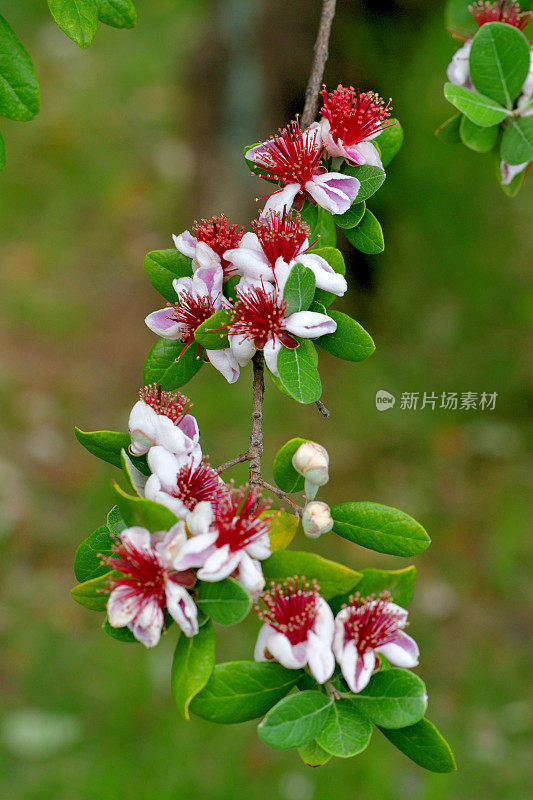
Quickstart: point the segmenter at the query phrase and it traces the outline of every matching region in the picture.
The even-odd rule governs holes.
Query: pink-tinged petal
[[[313,630],[317,637],[331,648],[334,634],[334,617],[330,607],[326,601],[321,597],[317,597],[317,614],[313,626]]]
[[[206,350],[207,358],[208,356],[210,362],[223,376],[231,384],[235,383],[239,377],[240,373],[239,365],[230,348],[220,350]]]
[[[254,651],[254,660],[258,662],[262,662],[270,660],[265,653],[265,649],[269,654],[268,645],[268,641],[271,635],[275,631],[267,624],[263,624],[259,632]]]
[[[266,559],[271,555],[270,538],[268,533],[264,533],[246,547],[246,551],[253,559],[262,560]]]
[[[202,567],[208,559],[215,551],[214,543],[217,537],[217,533],[202,533],[188,539],[183,546],[174,561],[174,568],[178,570],[183,571],[195,567]]]
[[[461,47],[455,52],[447,69],[447,76],[449,81],[454,84],[460,86],[467,86],[470,84],[469,71],[469,57],[472,44],[471,38]]]
[[[283,634],[274,630],[269,635],[266,646],[271,655],[281,664],[289,669],[299,669],[304,667],[307,661],[307,649],[305,644],[292,645],[287,637]]]
[[[130,451],[132,455],[144,455],[156,443],[157,435],[156,431],[157,415],[155,411],[140,399],[134,406],[130,414],[128,425],[131,437]]]
[[[129,626],[135,638],[148,648],[156,646],[159,642],[164,622],[164,617],[163,612],[156,600],[150,600],[142,609]]]
[[[245,335],[240,334],[236,334],[229,333],[228,338],[231,351],[237,362],[242,367],[246,366],[253,356],[256,349],[252,340]]]
[[[176,248],[184,255],[190,258],[193,258],[195,254],[195,250],[197,243],[197,239],[187,230],[178,235],[173,235],[173,240]]]
[[[167,607],[170,614],[187,637],[192,637],[198,633],[198,628],[197,609],[195,604],[188,592],[181,586],[175,583],[171,580],[167,580],[165,588]]]
[[[106,607],[109,624],[115,628],[119,628],[124,627],[132,621],[138,611],[139,605],[138,599],[127,586],[119,586],[111,591]]]
[[[284,210],[289,211],[293,204],[295,198],[301,188],[299,184],[293,183],[286,185],[283,189],[271,195],[260,214],[261,217],[265,217],[269,212],[277,212],[282,213]]]
[[[296,336],[307,338],[315,338],[327,334],[335,332],[337,325],[335,321],[326,315],[317,312],[305,311],[301,311],[293,314],[285,319],[285,329]]]
[[[212,300],[219,299],[222,295],[223,271],[220,263],[213,266],[199,268],[194,274],[193,279],[193,292],[197,297],[209,296]]]
[[[344,148],[338,143],[334,139],[330,132],[330,123],[328,119],[322,118],[320,123],[322,142],[326,148],[327,152],[332,156],[336,158],[345,156]]]
[[[183,454],[188,453],[194,444],[181,427],[176,425],[170,418],[158,414],[156,432],[157,444],[161,446],[173,454]]]
[[[174,279],[172,282],[173,287],[179,299],[181,300],[182,295],[187,292],[193,293],[193,277],[186,276],[178,279]]]
[[[279,377],[279,373],[277,363],[279,352],[281,351],[282,345],[277,336],[274,340],[270,339],[265,345],[263,351],[266,364],[271,373]]]
[[[179,339],[183,327],[181,323],[177,322],[173,315],[175,315],[173,307],[167,307],[151,313],[145,318],[145,322],[148,328],[160,337],[172,340]]]
[[[132,526],[134,527],[127,528],[122,531],[120,535],[121,541],[125,544],[131,545],[138,550],[144,550],[151,551],[152,543],[150,532],[145,528],[138,526]]]
[[[237,579],[246,590],[250,593],[252,600],[257,601],[260,593],[263,589],[265,585],[265,581],[260,564],[257,560],[251,558],[246,552],[242,552],[237,573]]]
[[[348,158],[358,164],[365,164],[378,167],[382,169],[383,167],[379,154],[375,146],[369,141],[363,141],[351,148],[346,148]],[[376,135],[380,135],[381,131],[378,131]],[[359,160],[354,160],[357,155]]]
[[[196,247],[193,262],[193,269],[197,270],[200,268],[209,268],[219,266],[220,268],[221,262],[220,257],[209,245],[202,241],[199,241]]]
[[[260,242],[257,236],[254,232],[246,232],[240,241],[239,248],[241,248],[254,251],[262,254],[263,252]]]
[[[394,602],[390,601],[383,604],[383,613],[388,614],[395,615],[402,624],[405,625],[407,621],[408,615],[408,611]]]
[[[174,564],[187,540],[184,522],[180,521],[175,524],[172,527],[155,546],[155,550],[161,563],[170,568],[175,568]]]
[[[199,442],[199,429],[198,424],[196,419],[193,415],[187,414],[178,424],[178,426],[191,441],[195,443]]]
[[[197,503],[193,511],[188,513],[187,521],[187,525],[192,536],[208,533],[214,518],[213,508],[210,502],[206,501],[201,501],[203,502]]]
[[[502,160],[500,163],[500,169],[502,181],[502,185],[508,185],[511,183],[515,176],[522,172],[528,165],[531,162],[524,162],[520,164],[516,165],[510,165],[506,162]]]
[[[316,287],[332,293],[338,296],[343,296],[347,289],[347,283],[345,277],[339,273],[335,272],[326,260],[314,253],[299,255],[295,261],[312,270],[315,276]]]
[[[264,154],[268,153],[269,149],[270,141],[259,143],[252,147],[246,152],[245,157],[246,159],[254,162],[261,161]]]
[[[399,632],[398,636],[394,641],[377,648],[377,652],[382,653],[389,662],[399,667],[410,668],[417,666],[419,662],[419,649],[413,638],[403,632]]]
[[[242,244],[239,248],[228,251],[225,255],[226,259],[237,269],[239,274],[256,279],[273,280],[272,270],[267,258],[262,251],[258,252],[254,249],[243,247]]]
[[[158,445],[150,449],[147,458],[150,470],[157,475],[161,482],[163,489],[170,489],[175,485],[177,473],[183,464],[182,460],[162,446]]]
[[[241,556],[240,552],[234,553],[230,551],[228,546],[226,544],[221,548],[215,548],[213,552],[207,559],[205,563],[198,572],[199,579],[211,582],[217,582],[231,575],[238,566]]]
[[[320,684],[325,683],[333,674],[335,667],[335,659],[331,648],[331,644],[328,644],[310,630],[307,640],[307,662],[311,673],[315,679]]]
[[[149,477],[145,486],[144,493],[145,498],[164,506],[170,510],[179,520],[185,520],[188,510],[184,503],[177,497],[171,495],[164,491],[157,475],[154,474]]]
[[[314,176],[313,180],[306,183],[305,188],[309,194],[319,206],[334,214],[343,214],[348,210],[358,194],[360,186],[359,179],[333,172]]]
[[[276,260],[274,268],[273,279],[275,282],[276,288],[280,295],[283,295],[285,285],[294,265],[299,258],[294,260],[289,264],[280,256]]]
[[[361,655],[358,651],[355,663],[355,667],[350,674],[345,673],[343,666],[341,665],[343,675],[351,690],[355,693],[362,691],[369,682],[375,668],[376,658],[373,650],[369,650]]]

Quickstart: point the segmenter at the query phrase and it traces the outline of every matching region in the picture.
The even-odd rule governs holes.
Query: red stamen
[[[178,392],[162,391],[162,386],[155,383],[139,389],[139,398],[153,409],[157,414],[166,416],[170,419],[177,425],[189,411],[192,406],[192,404],[188,397]]]
[[[205,460],[198,464],[190,463],[181,468],[178,472],[176,478],[176,485],[168,492],[174,497],[179,498],[188,509],[193,511],[198,502],[206,501],[215,503],[227,493],[227,487],[220,482],[218,472],[209,465]]]
[[[468,7],[470,12],[478,26],[481,27],[487,23],[492,22],[500,22],[505,23],[517,28],[522,31],[526,28],[533,18],[533,11],[520,11],[520,5],[516,2],[484,2],[481,0]]]
[[[272,211],[264,218],[255,221],[251,224],[257,236],[263,251],[273,269],[276,263],[277,258],[281,257],[287,263],[293,260],[300,252],[302,246],[309,235],[310,230],[308,225],[302,221],[300,214],[287,213],[284,208],[283,215]]]
[[[293,348],[298,347],[298,342],[285,330],[284,316],[287,306],[287,302],[277,296],[276,292],[268,292],[262,287],[254,287],[244,292],[238,292],[238,298],[233,309],[229,311],[232,318],[231,327],[231,333],[243,335],[252,340],[257,348],[262,349],[269,340],[274,341],[277,337],[286,347]]]
[[[359,652],[363,653],[395,640],[399,631],[403,629],[406,624],[402,616],[387,609],[387,605],[392,599],[391,594],[385,591],[380,594],[376,600],[373,595],[363,598],[357,593],[349,598],[349,606],[344,605],[343,608],[348,608],[350,614],[344,622],[345,636],[354,641]]]
[[[260,491],[246,486],[236,489],[230,489],[222,495],[215,509],[215,528],[219,531],[216,544],[219,548],[227,544],[232,552],[241,550],[269,531],[269,525],[267,519],[260,517],[269,506],[267,502],[260,502]]]
[[[182,328],[179,338],[179,341],[186,343],[186,347],[193,342],[196,329],[206,320],[215,313],[215,308],[213,302],[209,296],[193,296],[190,291],[185,291],[180,294],[180,303],[173,306],[173,311],[169,316],[177,322],[181,324]]]
[[[238,247],[244,233],[244,227],[240,227],[236,224],[228,225],[227,218],[223,215],[219,216],[214,216],[208,220],[202,219],[200,225],[196,220],[191,231],[198,241],[204,242],[210,247],[220,256],[223,270],[226,278],[236,271],[234,267],[222,257],[227,250],[233,249]]]
[[[282,184],[296,183],[303,187],[307,181],[311,181],[317,171],[324,149],[316,143],[317,133],[304,135],[300,128],[299,120],[294,120],[284,129],[280,130],[278,137],[274,137],[263,144],[263,150],[257,157],[256,164],[266,170],[264,177],[278,181]]]
[[[256,605],[254,609],[260,620],[286,636],[293,645],[304,642],[315,621],[317,613],[317,599],[319,595],[319,586],[314,578],[310,585],[303,577],[294,576],[281,583],[271,582],[270,590],[263,592],[260,596],[266,606],[266,610]]]
[[[392,108],[389,100],[386,105],[381,97],[372,91],[362,93],[352,87],[347,88],[339,85],[336,90],[328,94],[324,88],[321,93],[323,99],[322,116],[329,120],[331,136],[336,140],[341,140],[345,146],[352,146],[365,140],[371,135],[383,131],[388,125],[384,124],[390,115]]]

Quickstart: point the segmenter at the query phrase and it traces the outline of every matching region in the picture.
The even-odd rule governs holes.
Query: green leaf
[[[225,724],[242,722],[262,716],[292,689],[302,674],[302,670],[289,670],[274,662],[237,661],[220,664],[215,667],[212,675],[206,686],[193,700],[190,707],[193,713],[210,721]]]
[[[381,732],[402,752],[420,766],[432,772],[443,773],[451,772],[457,769],[455,758],[449,745],[434,725],[428,719],[424,718],[413,725],[395,730],[380,728]]]
[[[258,727],[259,738],[266,744],[276,749],[285,750],[304,745],[317,737],[327,722],[332,710],[333,702],[331,698],[321,692],[309,690],[290,695],[279,701],[267,714]]]
[[[342,169],[342,172],[356,178],[360,181],[360,188],[356,198],[357,203],[365,201],[379,189],[385,180],[386,174],[384,170],[376,166],[367,165],[357,166],[349,166],[345,164]]]
[[[175,248],[173,249],[152,251],[147,254],[144,261],[144,268],[147,276],[154,288],[168,301],[172,303],[176,303],[178,299],[177,294],[173,286],[173,280],[192,275],[192,260],[182,254]]]
[[[431,540],[422,526],[407,514],[394,508],[371,502],[348,502],[331,506],[331,514],[334,520],[333,530],[339,535],[355,543],[378,552],[401,556],[413,556],[426,550]]]
[[[100,21],[109,26],[122,29],[127,28],[132,28],[136,25],[137,19],[137,12],[131,0],[98,0],[98,16]]]
[[[121,452],[129,447],[131,440],[129,433],[116,432],[112,431],[99,431],[85,432],[75,426],[75,435],[78,441],[93,455],[119,468],[122,468],[122,463]],[[149,475],[150,471],[147,465],[146,456],[129,456],[130,460],[134,467],[144,475]]]
[[[125,522],[128,527],[136,526],[140,526],[145,528],[152,533],[163,531],[168,531],[177,521],[176,516],[166,507],[153,501],[144,498],[127,495],[114,481],[112,487],[121,514]]]
[[[97,0],[48,0],[48,6],[55,21],[65,34],[83,49],[89,46],[96,35],[98,23],[98,5]]]
[[[293,493],[303,491],[305,482],[304,477],[295,470],[292,464],[292,458],[300,446],[310,440],[299,437],[295,437],[286,442],[278,451],[274,459],[273,466],[273,474],[275,482],[280,489],[287,493]]]
[[[207,684],[213,672],[215,665],[215,636],[212,623],[209,621],[200,628],[198,633],[192,637],[180,636],[174,654],[171,673],[171,691],[181,716],[185,719],[189,719],[189,707],[192,701]]]
[[[322,766],[330,760],[332,756],[328,753],[318,744],[316,740],[314,740],[299,748],[298,749],[298,753],[305,764],[312,767]]]
[[[251,608],[252,603],[250,595],[242,585],[232,578],[228,578],[217,582],[200,582],[196,603],[198,607],[214,621],[222,625],[228,626],[236,624],[247,616]]]
[[[423,717],[427,707],[427,696],[425,684],[416,674],[404,669],[393,668],[374,673],[368,685],[361,691],[351,697],[349,702],[353,704],[375,724],[388,729],[397,729],[412,725],[417,722]]]
[[[102,625],[102,630],[110,637],[118,641],[129,643],[139,643],[139,640],[136,639],[132,632],[127,626],[120,628],[115,628],[111,626],[107,616]]]
[[[287,304],[285,315],[289,316],[296,312],[308,310],[313,300],[315,292],[315,277],[313,271],[299,263],[296,263],[291,270],[285,285],[283,297]]]
[[[223,283],[223,290],[224,296],[234,302],[238,299],[237,294],[236,288],[241,279],[241,276],[235,275],[228,280]]]
[[[486,96],[460,86],[450,83],[446,83],[444,89],[445,96],[458,110],[464,114],[475,123],[483,127],[490,127],[503,121],[511,112],[504,108],[495,101]]]
[[[201,324],[196,330],[194,335],[197,342],[203,347],[208,350],[224,349],[229,347],[228,338],[228,329],[232,322],[232,318],[227,310],[221,309],[215,313]]]
[[[319,206],[312,204],[307,199],[301,213],[302,220],[310,226],[309,242],[314,243],[318,240],[319,247],[335,247],[336,241],[336,234],[334,218],[332,214]]]
[[[76,579],[81,583],[94,579],[105,573],[109,572],[109,567],[101,563],[100,555],[111,555],[112,551],[111,548],[113,541],[109,528],[105,525],[99,528],[80,544],[76,552],[74,563],[74,571]]]
[[[395,603],[405,608],[412,600],[413,590],[417,575],[417,570],[413,565],[405,568],[397,570],[385,570],[374,568],[366,568],[361,570],[363,576],[361,581],[357,584],[357,590],[361,595],[365,597],[373,594],[377,595],[384,591],[390,592]]]
[[[357,201],[352,204],[352,206],[343,214],[335,216],[335,224],[342,229],[349,229],[357,226],[363,217],[366,208],[366,204],[363,200],[362,202]]]
[[[490,22],[482,26],[473,38],[469,59],[470,77],[472,83],[479,92],[511,109],[513,102],[520,92],[529,70],[530,60],[530,50],[528,41],[519,29],[501,22]]]
[[[359,323],[347,315],[341,312],[329,310],[328,315],[338,324],[335,333],[323,335],[316,340],[317,345],[331,354],[345,360],[357,362],[365,360],[374,352],[375,346],[371,337]]]
[[[71,589],[70,592],[73,599],[81,605],[91,610],[98,611],[104,611],[109,597],[108,582],[109,578],[117,573],[111,570],[107,570],[104,574],[90,580],[81,583]]]
[[[284,549],[290,544],[294,537],[298,528],[299,522],[299,517],[295,514],[284,511],[272,511],[270,512],[265,512],[262,516],[269,519],[269,529],[270,547],[272,553]]]
[[[143,368],[143,379],[145,386],[154,383],[160,384],[164,390],[176,390],[188,382],[200,369],[203,363],[203,349],[198,350],[199,346],[192,343],[184,350],[184,342],[173,340],[160,339],[150,350]]]
[[[114,536],[118,536],[127,526],[123,519],[118,506],[114,506],[109,512],[107,516],[107,526],[110,532]]]
[[[328,720],[317,738],[317,743],[327,752],[333,756],[345,758],[353,756],[365,750],[370,741],[372,733],[372,726],[369,720],[355,708],[349,700],[340,699],[335,701],[333,705],[333,710]]]
[[[309,340],[293,337],[299,341],[299,347],[292,349],[282,347],[278,355],[277,364],[281,383],[291,397],[301,403],[311,403],[318,399],[322,393],[321,381],[313,355],[314,347]]]
[[[30,120],[36,115],[40,107],[40,100],[39,87],[33,64],[30,57],[14,32],[5,19],[0,14],[0,114],[14,120]]]
[[[139,496],[144,496],[144,490],[147,480],[147,476],[137,469],[127,451],[123,449],[121,452],[121,463],[122,469],[128,483],[130,489],[134,491]]]
[[[455,144],[461,142],[460,129],[461,121],[463,117],[462,113],[457,113],[439,126],[435,132],[435,136],[441,141],[448,144]]]
[[[380,135],[371,142],[378,146],[380,150],[382,164],[384,168],[389,164],[400,149],[404,140],[404,135],[402,127],[398,120],[391,118],[386,121],[386,126]]]
[[[460,137],[464,144],[471,149],[477,152],[488,152],[493,149],[497,141],[500,128],[499,125],[488,127],[482,127],[474,123],[467,117],[463,115],[460,126]]]
[[[345,235],[351,244],[362,252],[368,254],[376,254],[384,251],[384,241],[383,232],[380,223],[371,211],[367,208],[361,221],[356,227],[345,231]]]
[[[307,251],[310,254],[315,254],[321,257],[328,262],[335,272],[344,275],[346,270],[344,259],[340,251],[334,247],[316,247]],[[334,294],[319,288],[315,293],[315,301],[321,303],[328,308],[338,297]]]
[[[304,576],[308,580],[316,579],[320,587],[320,593],[326,599],[347,593],[354,589],[362,577],[361,573],[357,572],[342,564],[331,561],[313,553],[298,551],[287,550],[274,552],[268,559],[262,561],[263,574],[268,581],[283,582],[286,578],[294,576]]]
[[[533,116],[528,117],[514,118],[510,120],[508,126],[503,134],[501,145],[501,156],[504,161],[511,165],[516,165],[533,160]]]

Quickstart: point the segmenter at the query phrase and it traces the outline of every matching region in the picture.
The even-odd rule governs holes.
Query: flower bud
[[[331,530],[333,526],[333,520],[330,512],[330,508],[326,503],[319,501],[314,501],[309,503],[305,506],[302,518],[302,524],[305,534],[311,538],[317,538]]]
[[[305,442],[297,449],[292,458],[292,463],[294,468],[297,472],[305,477],[306,481],[320,487],[329,481],[329,457],[325,448],[318,444],[313,442]]]

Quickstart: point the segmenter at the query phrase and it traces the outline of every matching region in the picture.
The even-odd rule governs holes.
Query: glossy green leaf
[[[212,675],[204,689],[193,700],[189,709],[195,714],[213,722],[229,724],[242,722],[262,716],[292,689],[302,674],[301,670],[289,670],[274,662],[237,661],[220,664],[215,667]]]
[[[31,59],[15,33],[4,18],[0,14],[0,114],[14,120],[30,120],[36,115],[40,107],[39,85]]]
[[[189,707],[192,701],[207,684],[213,672],[215,665],[215,636],[212,623],[209,621],[200,628],[198,633],[192,637],[187,637],[183,634],[180,635],[174,654],[171,673],[171,689],[174,700],[182,717],[188,721],[189,717]]]
[[[315,290],[315,277],[313,271],[297,262],[292,268],[287,279],[284,289],[283,297],[287,304],[285,315],[289,316],[296,312],[308,310],[314,298]]]
[[[299,517],[295,514],[284,511],[269,511],[261,515],[269,520],[269,529],[270,547],[272,553],[286,548],[291,542],[295,535],[299,525]]]
[[[229,347],[227,332],[231,324],[232,318],[227,310],[221,309],[215,313],[201,324],[195,331],[195,339],[201,346],[208,350],[224,349]]]
[[[348,700],[371,721],[378,726],[390,729],[397,729],[415,724],[423,717],[427,707],[427,696],[425,684],[417,675],[405,669],[393,668],[374,673],[366,688],[354,695]]]
[[[109,597],[108,584],[109,578],[118,573],[108,570],[103,574],[90,580],[81,583],[71,589],[70,592],[73,599],[81,605],[91,610],[98,611],[104,611]]]
[[[345,235],[352,245],[365,254],[376,254],[384,251],[384,240],[382,228],[379,222],[372,212],[367,208],[361,221],[356,227],[345,231]]]
[[[134,643],[139,644],[139,640],[136,639],[132,632],[127,626],[120,628],[115,628],[111,626],[107,617],[102,624],[102,629],[107,635],[116,640],[127,643]]]
[[[294,338],[299,341],[299,347],[292,349],[282,347],[279,353],[277,363],[279,378],[283,386],[292,398],[301,403],[312,403],[322,395],[322,387],[320,378],[313,354],[314,347],[310,340]]]
[[[173,282],[175,279],[192,275],[192,260],[182,254],[175,248],[171,249],[152,251],[147,254],[144,261],[144,268],[147,276],[154,288],[168,301],[172,303],[176,303],[178,299],[177,294],[173,286]]]
[[[509,116],[510,112],[499,104],[498,102],[486,96],[460,86],[450,83],[446,83],[444,89],[445,96],[458,110],[464,114],[475,123],[483,127],[489,127],[499,123]]]
[[[372,725],[368,718],[362,714],[349,700],[339,699],[334,702],[332,711],[328,720],[317,737],[317,743],[327,752],[333,756],[345,758],[353,756],[365,750],[370,741],[372,733]]]
[[[286,578],[294,576],[304,576],[310,582],[314,577],[319,585],[321,595],[326,599],[347,593],[354,589],[361,578],[361,573],[357,572],[342,564],[324,558],[314,553],[301,551],[285,550],[273,553],[270,557],[262,562],[263,573],[267,581],[283,582]]]
[[[147,480],[147,476],[137,469],[127,451],[123,449],[121,452],[121,461],[122,469],[128,483],[130,489],[135,492],[139,496],[144,496],[144,488]]]
[[[449,745],[434,725],[428,719],[424,718],[413,725],[396,730],[380,728],[381,732],[403,753],[420,766],[432,772],[445,773],[455,771],[457,767],[453,753]]]
[[[411,517],[402,511],[379,504],[364,501],[343,503],[331,507],[331,514],[334,520],[333,530],[339,535],[355,543],[378,552],[401,556],[413,556],[426,550],[431,540],[422,526]]]
[[[469,57],[470,79],[476,90],[510,109],[519,93],[528,74],[530,62],[530,50],[528,41],[522,32],[516,27],[500,22],[491,22],[483,25],[477,32],[473,39]]]
[[[416,582],[417,574],[417,570],[413,565],[405,568],[397,570],[385,570],[374,568],[366,568],[361,570],[363,578],[357,586],[357,590],[361,595],[365,597],[373,594],[377,595],[384,591],[388,591],[392,596],[395,603],[405,608],[412,601],[413,589]]]
[[[236,288],[242,277],[238,275],[235,275],[223,283],[223,290],[224,296],[234,302],[237,300],[237,293]]]
[[[109,567],[102,563],[99,555],[109,556],[112,552],[111,548],[113,541],[110,531],[107,525],[99,527],[99,528],[80,544],[76,552],[74,563],[74,571],[76,579],[81,583],[94,579],[105,573],[109,572]]]
[[[309,440],[300,437],[296,437],[291,439],[282,446],[275,456],[272,469],[275,482],[280,489],[287,493],[291,493],[303,491],[305,481],[303,476],[298,473],[294,468],[292,464],[292,459],[298,448]]]
[[[462,113],[457,113],[439,126],[435,132],[435,136],[441,141],[448,144],[455,144],[461,142],[460,129],[461,121],[463,117]]]
[[[356,178],[360,181],[360,188],[356,198],[357,203],[365,201],[375,193],[381,186],[385,180],[386,174],[384,170],[376,166],[367,165],[357,166],[350,166],[346,165],[342,168],[342,172]]]
[[[222,625],[227,626],[236,624],[247,616],[251,608],[252,603],[250,595],[243,586],[231,577],[217,582],[200,582],[196,602],[197,606],[214,621]]]
[[[298,753],[305,764],[312,767],[322,766],[330,760],[332,756],[328,753],[318,744],[316,740],[312,740],[312,741],[298,748]]]
[[[78,441],[93,455],[119,468],[122,468],[121,452],[129,447],[131,441],[129,433],[109,431],[95,431],[87,432],[75,427],[75,434]],[[132,463],[136,468],[145,475],[149,475],[150,471],[147,465],[145,456],[129,456]]]
[[[137,20],[137,12],[131,0],[98,0],[98,16],[100,21],[109,26],[122,29],[135,27]]]
[[[89,46],[96,35],[98,23],[98,0],[48,0],[48,6],[55,21],[65,34],[83,49]]]
[[[335,224],[342,229],[349,229],[357,226],[363,217],[366,209],[366,204],[363,200],[362,202],[357,201],[352,204],[352,206],[343,214],[335,216]]]
[[[275,749],[285,750],[304,745],[317,737],[325,726],[332,711],[333,702],[331,698],[319,691],[303,691],[283,698],[269,711],[258,727],[259,738],[266,744]]]
[[[488,127],[482,127],[474,123],[468,117],[463,116],[461,120],[460,129],[460,137],[464,144],[471,149],[477,152],[488,152],[493,149],[497,142],[500,129],[499,125]]]
[[[309,242],[313,244],[316,242],[318,247],[335,247],[336,241],[336,234],[334,218],[332,214],[319,206],[313,204],[307,199],[301,213],[302,220],[310,226]]]
[[[107,516],[107,526],[110,532],[114,536],[118,536],[127,526],[123,519],[118,506],[114,506],[109,512]]]
[[[121,514],[125,522],[128,527],[137,526],[143,527],[152,533],[163,531],[168,531],[177,521],[176,516],[166,507],[151,500],[126,494],[117,484],[113,482],[112,488]]]
[[[516,165],[533,160],[533,116],[521,117],[510,119],[509,123],[503,134],[501,145],[501,156],[504,161],[511,165]]]
[[[398,120],[391,118],[386,121],[386,126],[381,134],[372,141],[373,144],[378,146],[380,150],[381,160],[384,168],[388,165],[401,148],[404,140],[404,135],[402,127]]]
[[[338,324],[335,333],[324,335],[316,340],[317,345],[331,354],[345,360],[357,362],[365,360],[374,352],[375,346],[371,337],[360,324],[346,314],[337,311],[329,310],[328,315]]]
[[[143,368],[143,379],[145,386],[154,383],[160,384],[164,390],[175,390],[186,384],[200,369],[203,363],[203,349],[193,342],[184,350],[184,343],[174,340],[160,339],[150,350]]]

